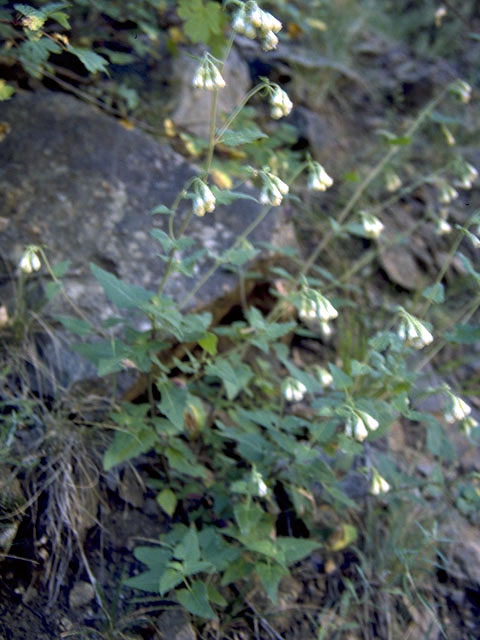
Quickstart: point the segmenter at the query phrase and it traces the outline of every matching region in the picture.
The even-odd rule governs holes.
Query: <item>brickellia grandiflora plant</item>
[[[216,145],[250,143],[260,134],[253,129],[234,129],[240,111],[255,94],[267,100],[274,120],[288,115],[294,106],[283,88],[265,78],[247,94],[238,108],[219,125],[217,115],[217,96],[225,85],[222,70],[237,33],[258,41],[266,52],[275,48],[281,36],[282,22],[253,1],[229,0],[223,7],[230,34],[221,59],[206,51],[191,82],[200,91],[212,92],[208,149],[203,171],[188,181],[173,203],[160,203],[153,213],[168,216],[168,233],[155,231],[166,267],[157,292],[128,284],[92,263],[91,269],[108,297],[116,306],[143,314],[152,329],[140,335],[125,319],[125,333],[104,342],[101,361],[93,357],[101,375],[135,366],[148,378],[148,402],[119,404],[110,416],[115,428],[113,439],[104,456],[105,471],[152,450],[165,470],[157,501],[172,521],[170,530],[154,544],[136,547],[135,556],[147,568],[124,583],[130,587],[174,599],[199,620],[221,618],[223,610],[258,581],[271,601],[276,602],[280,582],[293,566],[316,550],[336,551],[354,543],[359,533],[346,514],[397,509],[423,498],[423,491],[432,486],[455,496],[455,488],[446,486],[441,465],[454,456],[444,425],[453,424],[470,438],[475,436],[477,424],[460,390],[445,386],[424,391],[444,394],[444,417],[413,409],[410,400],[419,373],[447,344],[472,342],[478,338],[478,326],[469,323],[480,305],[480,274],[466,255],[458,252],[461,241],[479,247],[480,213],[474,211],[463,226],[449,220],[448,204],[458,196],[458,189],[470,189],[478,174],[474,167],[456,152],[427,178],[437,194],[436,232],[452,238],[450,252],[437,278],[417,297],[399,306],[379,306],[382,327],[374,321],[361,353],[341,349],[341,358],[303,367],[293,360],[284,339],[290,334],[311,335],[342,344],[343,337],[335,327],[344,313],[362,313],[361,304],[349,299],[349,278],[366,265],[364,257],[352,263],[346,274],[317,269],[316,264],[328,242],[354,235],[373,240],[383,234],[382,207],[364,208],[365,193],[378,177],[385,179],[392,202],[413,190],[419,183],[402,184],[400,155],[425,123],[435,122],[432,116],[443,101],[469,102],[471,89],[465,81],[456,79],[426,105],[402,135],[384,132],[387,148],[382,157],[355,187],[345,205],[330,220],[331,229],[295,274],[277,266],[275,273],[285,284],[268,316],[252,305],[244,309],[244,317],[229,326],[212,326],[211,313],[184,313],[194,294],[220,266],[246,264],[255,252],[248,242],[251,225],[177,304],[163,293],[168,277],[185,266],[185,240],[193,215],[207,220],[217,204],[242,196],[237,190],[223,191],[211,183],[211,166]],[[299,183],[320,196],[334,184],[328,170],[309,156],[292,172],[276,173],[274,156],[268,165],[249,169],[263,207],[254,225],[272,215]],[[407,476],[386,454],[375,453],[374,445],[399,418],[423,425],[427,450],[439,461],[429,482]],[[431,309],[445,303],[444,276],[455,257],[473,282],[474,295],[441,327],[431,322]],[[278,534],[275,488],[282,485],[296,515],[304,524],[302,537]],[[368,489],[360,500],[352,499],[343,482],[354,464],[364,476]],[[19,267],[23,279],[47,261],[42,247],[28,247]],[[175,522],[176,508],[192,494],[199,498],[186,523]],[[340,519],[335,530],[319,524],[318,512],[323,504],[334,510]],[[186,345],[186,358],[170,360],[163,351],[170,338]],[[388,571],[376,578],[378,591],[390,589]],[[190,204],[188,214],[178,221],[178,206],[186,199]],[[432,220],[429,210],[410,232]],[[299,403],[308,405],[309,411],[294,411]],[[71,328],[78,327],[78,319],[72,319]],[[219,338],[228,346],[219,350]]]

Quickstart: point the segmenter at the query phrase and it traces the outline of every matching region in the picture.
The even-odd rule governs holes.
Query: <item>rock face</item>
[[[51,265],[69,259],[70,265],[63,279],[65,292],[74,304],[97,325],[119,311],[105,298],[103,290],[91,274],[89,263],[93,263],[126,281],[156,292],[166,264],[158,257],[162,247],[149,235],[153,227],[167,230],[167,215],[151,216],[151,209],[160,204],[171,205],[187,179],[196,171],[168,146],[162,146],[141,131],[127,129],[113,119],[92,107],[64,94],[43,92],[35,94],[19,94],[9,101],[0,103],[0,122],[7,124],[8,133],[0,143],[0,218],[5,221],[0,234],[0,299],[8,305],[9,287],[14,280],[16,266],[26,244],[43,245]],[[213,254],[222,254],[259,214],[260,206],[252,200],[237,200],[227,208],[220,206],[203,218],[192,218],[188,233],[196,243],[189,251],[205,247]],[[236,286],[236,277],[226,270],[218,270],[214,277],[190,300],[189,307],[205,306]],[[180,301],[213,262],[207,255],[191,279],[179,274],[169,279],[165,293]],[[273,243],[284,221],[278,210],[273,210],[251,236],[253,244],[263,241]],[[67,358],[66,364],[56,363],[63,386],[67,386],[86,375],[85,366]],[[72,315],[72,308],[58,295],[47,311]],[[175,223],[178,227],[192,201],[183,200]]]

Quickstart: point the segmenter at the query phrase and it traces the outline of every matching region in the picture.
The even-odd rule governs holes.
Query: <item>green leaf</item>
[[[228,130],[223,133],[221,141],[224,145],[233,147],[252,142],[261,138],[265,138],[269,137],[256,126],[250,126],[250,127],[241,129],[236,131]]]
[[[200,559],[200,551],[198,535],[194,526],[191,526],[179,544],[175,547],[174,556],[179,560],[185,561],[185,563],[193,563]]]
[[[175,443],[175,448],[172,446],[165,449],[164,453],[166,456],[171,467],[183,474],[196,478],[206,478],[208,475],[207,469],[202,465],[196,462],[196,460],[193,454],[187,446],[177,440]]]
[[[353,385],[353,379],[345,373],[340,369],[331,363],[329,363],[328,366],[333,379],[333,384],[337,390],[347,389]]]
[[[50,281],[45,284],[45,295],[48,301],[52,301],[61,290],[62,288],[62,282]]]
[[[312,553],[316,549],[322,546],[322,543],[314,540],[304,538],[282,537],[277,537],[276,543],[282,551],[285,557],[285,561],[288,566],[301,560]]]
[[[162,596],[175,587],[183,582],[184,578],[183,573],[171,568],[167,568],[163,574],[162,574],[158,583],[158,591]]]
[[[206,369],[207,375],[212,375],[218,377],[224,384],[228,399],[232,400],[238,395],[240,391],[246,387],[253,374],[251,368],[238,360],[235,361],[234,366],[225,358],[219,358],[213,363],[208,365]]]
[[[439,304],[445,302],[444,287],[441,283],[436,283],[436,284],[427,288],[423,290],[422,295],[424,297],[431,302]]]
[[[106,59],[87,48],[83,48],[75,47],[69,44],[66,49],[78,58],[90,73],[96,73],[97,71],[108,72],[108,62]]]
[[[215,604],[221,607],[226,607],[228,603],[226,599],[222,596],[218,590],[210,584],[208,584],[207,589],[208,599]]]
[[[465,269],[468,273],[474,277],[477,282],[480,282],[480,273],[475,270],[469,258],[468,258],[463,254],[459,252],[458,251],[457,255],[461,261]]]
[[[15,92],[15,88],[12,86],[7,84],[5,80],[4,79],[0,79],[0,101],[8,100]]]
[[[430,453],[446,461],[452,461],[455,457],[455,450],[451,443],[445,430],[441,424],[437,420],[430,416],[424,421],[427,421],[427,448]]]
[[[49,13],[49,17],[57,22],[64,28],[68,30],[70,29],[69,16],[65,12],[61,11],[55,11],[51,13]]]
[[[278,586],[282,578],[286,575],[288,575],[288,570],[275,563],[256,562],[255,570],[263,585],[268,596],[273,603],[276,603],[277,599]]]
[[[167,381],[160,381],[156,383],[157,388],[161,395],[161,400],[157,405],[160,410],[172,423],[181,432],[184,426],[184,413],[188,392],[186,388],[178,386],[169,380]]]
[[[151,212],[152,215],[161,214],[167,215],[171,215],[174,211],[164,205],[157,205]]]
[[[170,488],[166,488],[158,494],[156,499],[161,508],[172,518],[178,502],[176,495]]]
[[[103,288],[108,298],[120,308],[141,308],[143,304],[149,301],[154,294],[139,286],[126,283],[119,279],[111,273],[102,269],[91,262],[90,267],[93,274]]]
[[[91,332],[93,328],[91,324],[83,319],[70,316],[65,316],[61,315],[59,316],[55,316],[55,319],[59,321],[66,329],[78,335],[82,336],[86,336]]]
[[[251,503],[239,503],[234,506],[234,511],[235,519],[242,535],[248,535],[256,527],[263,517],[263,510],[255,503],[249,502]]]
[[[52,271],[54,275],[58,278],[62,278],[67,272],[70,266],[71,262],[70,260],[64,260],[52,266]]]
[[[216,616],[209,603],[207,587],[203,582],[197,581],[193,581],[189,589],[176,590],[176,595],[179,602],[185,609],[194,615],[207,619],[214,619]]]
[[[123,584],[128,587],[141,590],[152,593],[159,594],[159,574],[157,570],[150,570],[143,573],[125,580]]]
[[[257,198],[251,195],[245,193],[228,190],[222,190],[217,187],[213,185],[211,189],[216,199],[216,203],[219,205],[228,205],[238,199],[245,199],[253,201],[258,202]]]
[[[177,13],[184,21],[183,29],[185,34],[193,43],[201,43],[208,44],[210,39],[214,36],[221,34],[225,19],[221,5],[209,0],[206,3],[201,0],[178,0],[178,6]]]
[[[450,342],[464,344],[473,344],[480,340],[480,325],[470,325],[466,324],[464,325],[458,325],[450,332],[446,334],[445,338]]]
[[[207,332],[203,338],[198,341],[198,344],[208,353],[212,356],[215,356],[217,352],[218,337],[212,332]]]
[[[144,426],[137,429],[136,433],[127,433],[117,432],[112,443],[105,452],[103,463],[105,471],[108,471],[118,464],[119,464],[148,451],[154,446],[156,439],[156,435],[152,428],[147,426]]]
[[[222,577],[221,584],[223,587],[233,582],[237,582],[248,576],[253,570],[253,565],[242,557],[238,557],[234,562],[232,562],[224,572]]]
[[[155,546],[141,546],[135,548],[134,553],[135,558],[153,570],[157,572],[157,591],[158,589],[158,575],[162,573],[166,568],[168,563],[171,558],[171,551],[161,547]]]

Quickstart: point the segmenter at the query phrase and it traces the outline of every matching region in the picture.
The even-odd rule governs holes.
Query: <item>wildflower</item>
[[[454,180],[454,185],[462,189],[466,189],[467,190],[472,188],[472,183],[477,179],[478,175],[478,171],[474,166],[467,162],[462,162],[458,170],[458,179]]]
[[[373,495],[378,495],[382,493],[386,493],[390,490],[390,486],[388,482],[377,472],[379,471],[374,470],[370,487],[370,493]]]
[[[257,36],[261,37],[263,50],[268,51],[275,49],[278,44],[278,39],[276,35],[282,28],[282,23],[270,13],[261,9],[256,2],[249,0],[237,10],[234,14],[232,22],[232,29],[237,33],[254,40]]]
[[[452,226],[444,219],[440,219],[436,221],[436,226],[435,233],[438,235],[445,235],[449,234],[452,230]]]
[[[392,171],[387,171],[385,179],[387,192],[388,191],[392,193],[398,190],[402,186],[402,182],[400,178],[396,172]]]
[[[192,81],[193,86],[200,89],[213,90],[225,87],[226,84],[212,57],[207,53],[195,74]]]
[[[310,190],[324,191],[333,185],[333,179],[328,175],[323,166],[316,162],[310,162],[309,165],[309,172],[307,185]]]
[[[288,96],[288,94],[277,85],[274,85],[274,87],[271,91],[270,95],[271,111],[271,118],[278,119],[289,114],[292,110],[293,104]]]
[[[445,138],[448,145],[450,146],[454,146],[456,142],[454,137],[450,130],[443,123],[441,126],[441,130]]]
[[[468,416],[461,421],[461,428],[462,430],[466,436],[470,436],[473,429],[479,426],[479,425],[478,421],[474,418],[470,416]]]
[[[267,170],[260,173],[263,181],[263,187],[260,196],[260,202],[263,204],[269,204],[272,206],[278,206],[282,203],[283,198],[289,191],[288,185],[279,178]]]
[[[268,488],[262,476],[256,469],[252,469],[251,480],[258,497],[262,497],[266,496],[268,492]]]
[[[449,408],[445,414],[445,420],[449,423],[453,423],[457,421],[461,421],[466,419],[471,412],[471,407],[459,397],[455,395],[451,392],[447,391],[449,398]]]
[[[41,262],[38,256],[38,247],[31,245],[26,250],[21,259],[19,263],[19,269],[25,273],[30,274],[33,272],[39,271],[41,267]]]
[[[400,309],[401,321],[398,329],[397,334],[402,340],[404,340],[416,349],[421,349],[429,344],[433,341],[433,336],[424,324],[419,320],[407,312],[403,309]]]
[[[329,323],[323,320],[320,324],[320,330],[322,334],[325,338],[329,338],[332,335],[333,331]]]
[[[357,441],[362,442],[366,439],[368,435],[368,431],[364,423],[359,416],[355,415],[348,418],[345,427],[345,433],[347,436],[354,437]]]
[[[268,31],[265,35],[262,41],[262,49],[267,52],[273,50],[277,47],[279,41],[278,38],[273,31]]]
[[[302,400],[307,391],[306,386],[301,382],[292,377],[287,377],[282,386],[282,391],[285,398],[289,402],[298,402]]]
[[[360,211],[360,215],[362,219],[362,224],[365,235],[369,238],[377,238],[381,233],[384,227],[383,223],[375,216],[364,211]]]
[[[315,371],[317,379],[319,380],[323,387],[330,387],[333,383],[333,378],[330,372],[326,368],[316,365],[315,367]]]
[[[299,316],[303,319],[318,319],[325,323],[338,317],[338,311],[333,306],[330,301],[318,292],[308,287],[304,287],[301,294],[301,299],[299,311]]]
[[[438,29],[441,26],[443,18],[447,15],[447,10],[445,6],[442,5],[436,9],[434,17],[435,25]]]
[[[460,79],[450,85],[449,89],[451,93],[459,98],[462,103],[469,103],[471,96],[471,87],[468,83]]]
[[[209,187],[201,180],[197,179],[195,182],[194,187],[195,193],[192,206],[194,214],[200,217],[204,216],[206,212],[211,212],[215,209],[216,199]]]
[[[448,204],[452,201],[457,198],[459,194],[454,187],[446,183],[445,183],[440,186],[439,201],[443,204]]]
[[[362,442],[369,435],[369,431],[373,431],[377,429],[380,423],[367,412],[355,409],[348,418],[345,427],[345,432],[347,436],[354,437],[357,441]]]

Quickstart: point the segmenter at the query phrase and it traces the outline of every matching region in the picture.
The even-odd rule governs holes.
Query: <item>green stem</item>
[[[388,152],[368,174],[355,191],[345,206],[341,211],[336,222],[340,225],[344,222],[367,188],[383,169],[400,150],[399,145],[391,148]],[[425,119],[444,97],[447,92],[447,87],[424,108],[406,132],[405,137],[410,138],[415,132]],[[310,270],[322,252],[333,237],[334,232],[330,231],[312,253],[306,262],[299,275],[306,275]]]

